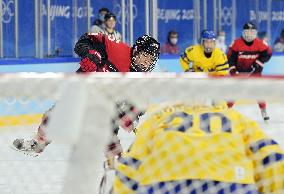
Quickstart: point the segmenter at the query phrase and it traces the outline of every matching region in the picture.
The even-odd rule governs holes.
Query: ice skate
[[[264,121],[268,121],[270,118],[267,113],[266,109],[261,109],[261,113],[262,117],[264,120]]]

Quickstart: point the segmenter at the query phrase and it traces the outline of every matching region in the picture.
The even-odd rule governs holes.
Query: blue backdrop
[[[217,15],[221,14],[221,26],[227,35],[226,41],[229,45],[232,40],[232,27],[236,26],[236,37],[240,37],[243,24],[248,20],[259,21],[258,26],[260,31],[267,31],[269,15],[271,18],[271,44],[278,37],[281,30],[284,26],[284,0],[272,0],[271,12],[268,12],[267,0],[259,0],[258,4],[253,0],[236,0],[236,23],[232,22],[232,16],[233,10],[232,5],[232,1],[222,0],[221,10],[217,10]],[[75,12],[73,1],[67,0],[51,0],[51,6],[50,10],[51,16],[51,46],[52,54],[55,54],[56,49],[60,49],[60,56],[73,56],[73,48],[76,41],[81,35],[87,31],[87,9],[85,0],[78,1],[78,8]],[[167,39],[167,34],[169,30],[176,30],[179,34],[179,43],[181,51],[194,42],[193,38],[194,24],[194,0],[158,0],[158,39],[163,44]],[[35,43],[35,8],[34,1],[30,0],[18,0],[19,4],[19,53],[20,57],[34,57],[36,52]],[[15,29],[15,11],[14,0],[3,0],[3,33],[4,57],[15,57]],[[98,11],[101,7],[107,7],[117,15],[118,21],[117,29],[121,32],[121,9],[120,0],[104,1],[106,0],[91,0],[91,19],[92,23],[96,19]],[[133,9],[134,15],[134,39],[145,33],[145,6],[143,0],[134,0],[134,5]],[[43,0],[42,12],[43,30],[43,48],[44,56],[47,56],[47,0]],[[214,19],[218,22],[218,17],[214,18],[213,7],[213,0],[207,0],[207,28],[213,29]],[[200,4],[200,30],[204,29],[203,22],[204,21],[203,14],[204,8],[203,1],[198,1]],[[74,21],[75,15],[77,18],[77,28],[75,31]],[[126,28],[126,37],[128,37],[129,27],[127,23]],[[128,8],[126,8],[126,15],[128,20]]]

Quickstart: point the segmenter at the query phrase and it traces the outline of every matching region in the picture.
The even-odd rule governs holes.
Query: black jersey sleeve
[[[105,47],[104,38],[104,36],[93,35],[91,34],[85,33],[87,34],[82,35],[76,44],[74,50],[77,55],[82,59],[87,57],[92,60],[92,61],[97,62],[97,59],[92,55],[90,55],[89,51],[92,50],[93,50],[99,53],[101,57],[101,60],[104,61],[107,59],[107,55]]]

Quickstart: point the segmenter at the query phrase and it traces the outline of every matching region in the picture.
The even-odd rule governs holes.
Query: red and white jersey
[[[272,51],[270,47],[262,40],[257,38],[251,43],[247,43],[243,38],[238,38],[240,39],[235,40],[231,46],[230,47],[227,55],[230,66],[235,66],[237,71],[240,72],[250,72],[253,64],[256,63],[261,66],[263,67],[264,63],[268,61],[272,55]]]
[[[78,42],[84,42],[85,48],[84,48],[79,48],[83,51],[79,53],[81,54],[76,53],[82,58],[86,57],[83,55],[89,52],[89,50],[94,50],[97,52],[104,64],[101,68],[97,69],[97,72],[128,72],[130,71],[131,59],[131,48],[126,44],[120,41],[115,39],[114,37],[106,35],[99,33],[87,33],[80,38]],[[87,51],[83,52],[85,50],[84,49]]]

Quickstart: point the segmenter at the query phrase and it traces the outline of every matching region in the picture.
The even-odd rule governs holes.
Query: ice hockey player
[[[248,118],[236,111],[219,105],[214,106],[192,105],[174,103],[157,106],[159,107],[151,111],[146,111],[143,121],[138,127],[135,140],[129,152],[123,154],[116,164],[116,175],[114,185],[114,193],[119,194],[127,194],[136,193],[140,194],[149,193],[153,194],[168,193],[174,194],[178,193],[215,194],[237,194],[284,193],[284,158],[283,151],[277,143],[265,134],[256,122]]]
[[[230,47],[228,53],[228,59],[230,66],[230,74],[233,75],[243,74],[250,75],[254,75],[258,76],[261,75],[264,65],[264,63],[268,62],[272,55],[272,51],[265,41],[261,40],[262,39],[257,38],[257,29],[255,25],[251,22],[244,23],[242,37],[238,39],[236,39]],[[264,120],[270,120],[266,110],[266,102],[259,102],[259,107],[261,111],[262,116]],[[227,106],[232,107],[234,103],[230,101]]]
[[[110,36],[93,33],[85,33],[76,44],[74,50],[82,59],[80,63],[80,67],[77,71],[78,73],[97,72],[149,72],[153,70],[160,54],[160,43],[153,38],[147,35],[143,35],[137,39],[132,47],[130,47],[124,43],[114,39]],[[44,150],[45,146],[52,142],[46,137],[45,130],[48,123],[49,115],[51,110],[50,110],[44,114],[36,136],[32,139],[27,140],[25,139],[16,139],[13,143],[13,148],[31,155],[37,155]]]
[[[185,72],[206,72],[212,75],[228,75],[229,73],[228,68],[229,70],[229,65],[228,63],[226,54],[218,48],[215,47],[216,43],[216,36],[214,32],[209,30],[204,30],[201,34],[201,45],[196,45],[186,48],[185,52],[181,55],[180,60],[181,67],[182,67]],[[190,63],[192,63],[192,66],[190,66]]]
[[[148,35],[144,35],[138,38],[135,42],[132,48],[126,44],[120,41],[115,39],[111,36],[100,34],[86,33],[88,34],[83,35],[76,44],[74,51],[82,60],[80,63],[80,67],[77,72],[148,72],[153,70],[157,61],[159,57],[160,51],[160,45],[158,41]]]

